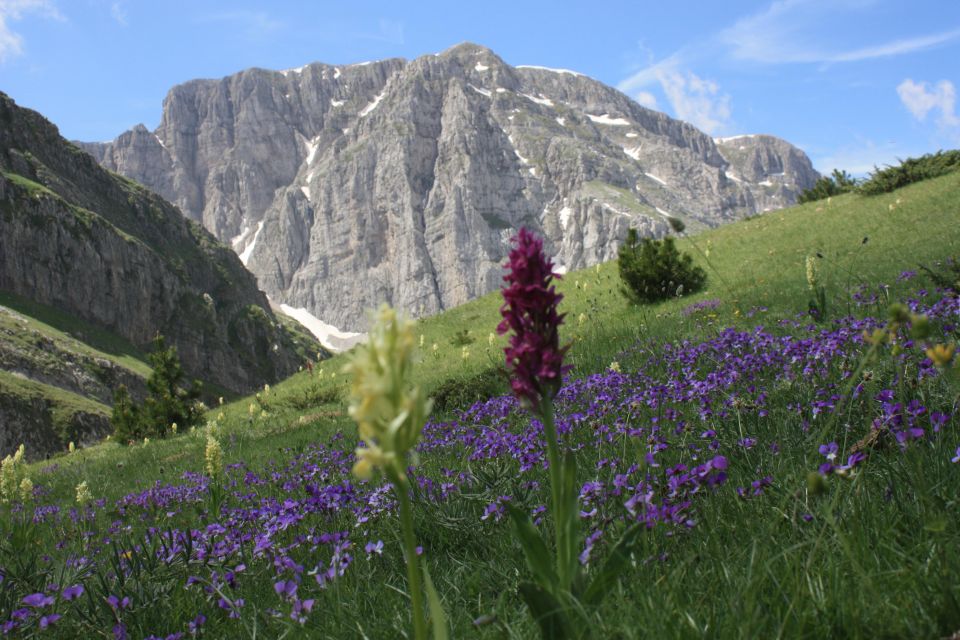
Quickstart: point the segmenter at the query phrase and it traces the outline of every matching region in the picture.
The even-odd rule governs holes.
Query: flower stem
[[[427,640],[427,624],[425,618],[420,569],[416,552],[416,541],[413,528],[412,509],[408,493],[409,485],[403,477],[396,473],[390,473],[392,481],[400,503],[400,514],[404,548],[413,615],[414,629],[414,636],[416,640]]]
[[[560,583],[559,588],[564,591],[570,587],[570,578],[567,574],[569,566],[567,533],[568,529],[567,524],[560,519],[570,516],[565,512],[563,491],[565,484],[563,464],[560,452],[552,402],[549,398],[543,398],[539,404],[538,411],[546,436],[551,485],[552,509],[554,520],[557,560],[557,573]]]

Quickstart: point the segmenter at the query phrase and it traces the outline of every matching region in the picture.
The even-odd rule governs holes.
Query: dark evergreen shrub
[[[960,168],[960,150],[943,151],[901,161],[899,165],[875,170],[859,189],[864,195],[877,195],[889,192],[912,183],[940,176]]]
[[[672,238],[657,240],[646,238],[640,240],[635,229],[630,229],[625,243],[621,246],[618,257],[618,267],[622,282],[621,290],[628,299],[638,304],[654,302],[698,291],[706,284],[706,274],[703,269],[693,264],[691,257],[678,251]]]
[[[441,384],[430,394],[434,402],[433,412],[438,414],[460,409],[466,409],[476,402],[494,397],[503,393],[508,389],[506,373],[498,367],[491,367],[470,376],[450,378]]]
[[[853,191],[857,188],[857,181],[845,171],[835,169],[831,176],[825,176],[819,179],[812,188],[805,191],[800,194],[797,201],[800,204],[811,202]]]
[[[115,436],[121,443],[148,437],[154,438],[166,436],[174,423],[178,425],[178,430],[187,430],[202,423],[203,411],[199,400],[202,390],[201,383],[195,379],[187,389],[183,388],[184,375],[175,347],[166,347],[164,338],[158,334],[154,341],[154,351],[147,357],[153,372],[147,382],[148,395],[142,406],[137,406],[130,397],[125,387],[119,388],[115,394],[112,421]]]

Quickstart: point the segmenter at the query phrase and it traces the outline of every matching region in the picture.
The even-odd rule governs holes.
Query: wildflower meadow
[[[523,229],[515,238],[502,291],[442,317],[414,323],[386,306],[376,313],[369,343],[250,397],[208,411],[205,425],[132,447],[109,442],[29,464],[22,453],[4,461],[0,475],[0,627],[7,636],[29,638],[418,638],[956,637],[960,630],[960,406],[960,285],[946,285],[957,271],[957,177],[949,176],[899,191],[911,220],[929,219],[924,238],[904,239],[898,211],[859,195],[836,196],[827,211],[817,202],[676,243],[703,265],[709,282],[703,293],[640,306],[621,296],[614,264],[557,277],[539,239]]]

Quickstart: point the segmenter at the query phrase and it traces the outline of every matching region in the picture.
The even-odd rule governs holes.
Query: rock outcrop
[[[175,207],[141,185],[104,170],[87,154],[61,138],[54,126],[36,113],[16,106],[11,99],[0,93],[0,216],[4,227],[0,239],[0,289],[61,310],[118,335],[146,351],[158,331],[176,346],[187,373],[235,392],[245,392],[295,372],[302,360],[293,336],[279,325],[253,276],[245,270],[236,255],[196,223],[187,220]],[[298,345],[302,353],[314,353],[315,343]],[[19,357],[7,350],[5,358]]]
[[[187,215],[232,244],[273,301],[304,309],[343,330],[362,330],[366,310],[386,301],[417,315],[436,313],[499,287],[510,236],[523,224],[541,233],[561,268],[575,269],[614,258],[629,226],[654,237],[668,231],[667,216],[679,217],[692,229],[708,227],[793,203],[796,195],[818,178],[803,152],[769,135],[719,142],[688,124],[643,107],[613,88],[574,72],[508,65],[487,48],[465,44],[409,62],[395,59],[349,66],[316,63],[279,73],[254,68],[220,80],[197,80],[173,88],[165,100],[161,124],[153,133],[140,126],[107,144],[83,144],[104,166],[142,182],[180,206]]]

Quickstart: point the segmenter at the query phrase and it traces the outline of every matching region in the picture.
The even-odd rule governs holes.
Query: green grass
[[[46,401],[49,405],[52,430],[61,442],[65,443],[77,436],[70,433],[69,425],[75,413],[97,414],[108,417],[111,408],[85,397],[54,386],[23,378],[0,369],[0,393],[29,401]]]
[[[908,453],[878,452],[852,479],[830,478],[823,496],[806,492],[807,473],[818,466],[819,424],[807,434],[790,406],[814,397],[816,386],[801,378],[771,391],[769,417],[711,421],[718,431],[748,433],[762,442],[731,465],[729,484],[715,497],[696,504],[697,527],[668,537],[657,532],[644,536],[627,577],[601,608],[590,613],[598,638],[762,637],[857,638],[944,637],[960,629],[960,595],[955,578],[960,570],[960,471],[948,462],[957,443],[956,430]],[[708,288],[696,295],[643,307],[629,305],[621,294],[614,262],[567,275],[560,283],[574,378],[602,371],[617,360],[625,371],[636,370],[646,356],[633,346],[706,340],[724,326],[777,328],[777,320],[805,312],[809,295],[804,273],[805,256],[817,254],[834,316],[856,311],[847,301],[856,286],[889,283],[891,301],[913,285],[894,283],[899,272],[960,254],[960,174],[955,173],[879,197],[844,196],[766,215],[678,241],[679,249],[691,251],[708,272]],[[479,481],[463,499],[415,503],[417,533],[453,625],[453,637],[527,638],[537,633],[515,591],[527,569],[506,524],[481,519],[484,507],[499,494],[522,495],[515,464],[502,461],[470,462],[448,452],[421,456],[421,474],[440,479],[443,468],[471,472]],[[312,376],[303,371],[263,393],[212,409],[209,418],[218,421],[227,463],[243,461],[247,469],[263,474],[279,470],[316,442],[350,452],[356,439],[346,411],[347,379],[341,371],[348,353],[318,363]],[[328,589],[317,591],[310,577],[300,587],[318,600],[307,628],[286,627],[280,618],[260,634],[294,637],[396,637],[409,626],[409,608],[394,519],[376,516],[359,528],[350,517],[313,522],[324,531],[348,530],[360,540],[382,540],[392,552],[369,558],[354,546],[355,565]],[[109,442],[27,468],[64,508],[72,502],[75,484],[85,480],[107,503],[159,481],[180,485],[182,472],[202,470],[205,441],[200,431],[129,448]],[[456,388],[495,390],[504,337],[487,340],[499,321],[500,296],[493,294],[417,323],[423,343],[416,379],[429,390]],[[133,616],[141,630],[176,630],[203,608],[210,617],[221,612],[181,585],[198,568],[179,564],[168,567],[132,557],[133,571],[122,586],[87,581],[89,591],[131,593],[138,608]],[[251,563],[238,591],[252,609],[277,606],[273,569]],[[645,448],[616,442],[604,451],[583,450],[579,464],[583,481],[602,474],[593,455],[641,459]],[[206,526],[209,502],[185,509],[170,520],[159,510],[134,527]],[[869,429],[870,406],[858,405],[842,418],[850,424],[836,439],[852,442]],[[868,363],[873,382],[865,398],[893,381],[897,361],[888,357]],[[251,619],[237,623],[221,615],[205,630],[214,637],[249,637]],[[768,472],[777,479],[762,498],[742,499],[732,489]],[[929,402],[949,405],[958,389],[939,379],[917,390]],[[43,572],[0,546],[0,563],[24,576]],[[715,298],[722,302],[715,311],[691,319],[679,312],[690,303]],[[308,569],[329,558],[329,548],[323,546],[299,558]],[[284,493],[269,485],[243,489],[282,500]],[[623,418],[647,423],[655,413],[624,411]],[[466,359],[455,338],[466,328],[471,339]],[[117,513],[109,512],[89,527],[107,529]],[[471,620],[491,614],[496,620],[477,628]],[[135,539],[116,531],[120,545],[133,546]],[[60,535],[72,541],[77,532],[66,529]],[[445,416],[455,416],[453,401]]]

